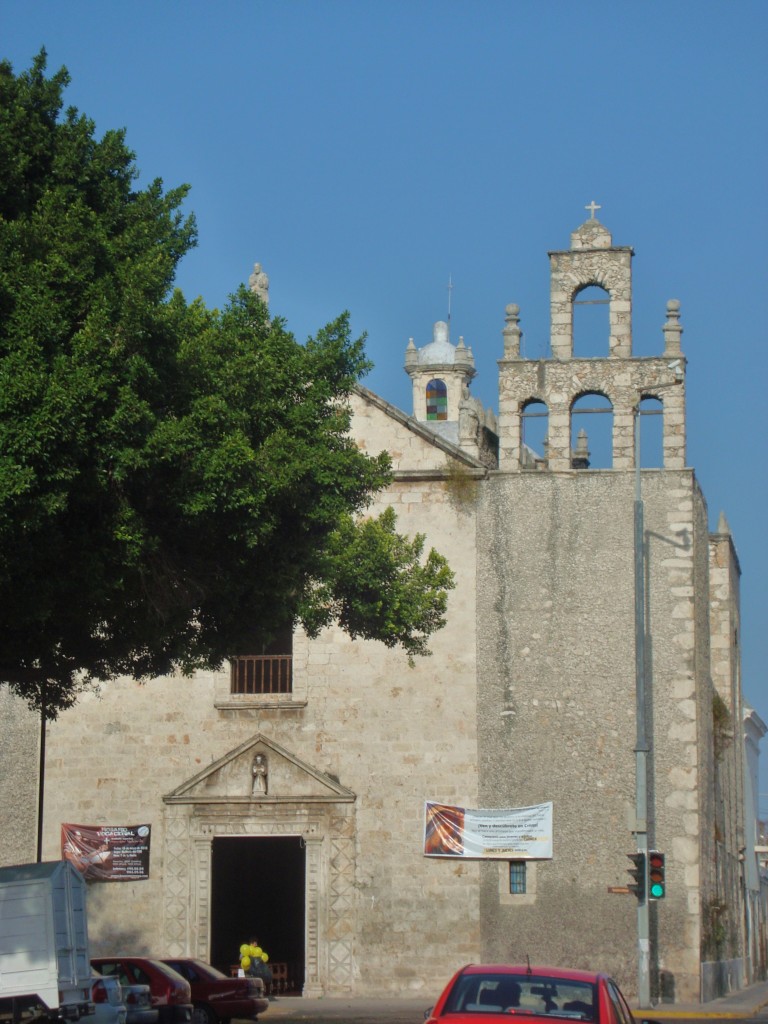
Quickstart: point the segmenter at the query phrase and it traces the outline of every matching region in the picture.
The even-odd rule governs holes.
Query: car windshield
[[[528,1014],[588,1021],[596,1021],[595,1004],[595,985],[587,981],[564,979],[538,975],[514,974],[471,973],[461,975],[457,980],[446,1003],[444,1013],[506,1013],[515,1009]]]

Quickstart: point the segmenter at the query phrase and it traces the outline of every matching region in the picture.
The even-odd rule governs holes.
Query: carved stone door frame
[[[353,992],[355,877],[355,794],[259,734],[163,798],[165,807],[163,940],[168,956],[192,955],[208,961],[211,936],[212,843],[215,837],[301,837],[306,845],[305,876],[305,975],[302,995],[310,997]],[[258,798],[233,791],[232,780],[236,772],[247,780],[249,791],[253,750],[267,751],[270,759],[270,796]]]

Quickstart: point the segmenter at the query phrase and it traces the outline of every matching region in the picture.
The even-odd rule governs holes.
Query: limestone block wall
[[[706,958],[736,959],[743,956],[746,945],[743,917],[739,912],[742,869],[742,853],[745,843],[743,818],[745,803],[745,758],[740,666],[739,562],[727,522],[722,515],[717,531],[709,537],[710,637],[712,687],[713,768],[716,792],[715,822],[718,871],[710,887],[709,903],[714,913],[707,913],[709,938]],[[719,950],[712,940],[715,934],[722,937]]]
[[[316,758],[325,771],[332,772],[357,792],[357,961],[360,991],[432,991],[434,978],[448,976],[457,965],[479,957],[478,866],[422,857],[424,802],[429,799],[477,807],[477,741],[475,711],[475,535],[472,509],[460,506],[443,480],[419,483],[409,478],[395,483],[380,501],[396,508],[400,530],[427,533],[428,543],[447,555],[458,580],[450,599],[449,626],[433,638],[433,656],[409,668],[400,655],[371,643],[352,643],[334,630],[309,645],[310,701]]]
[[[328,773],[356,795],[349,818],[332,835],[311,839],[322,847],[312,854],[308,902],[320,916],[308,922],[308,943],[313,941],[313,992],[434,993],[434,978],[448,976],[458,964],[479,956],[478,867],[422,857],[424,801],[431,798],[477,807],[475,595],[476,549],[474,483],[459,494],[442,471],[449,449],[403,428],[405,416],[390,428],[386,422],[371,425],[377,451],[391,442],[403,471],[373,509],[394,505],[402,532],[426,532],[429,544],[448,555],[458,581],[450,597],[450,625],[433,639],[433,655],[409,667],[404,655],[373,642],[353,642],[333,629],[311,642],[298,633],[294,644],[296,700],[239,706],[219,699],[227,686],[227,672],[155,680],[142,686],[126,678],[103,687],[99,695],[87,694],[48,728],[45,856],[60,856],[60,823],[152,825],[150,880],[92,885],[88,893],[93,953],[121,950],[161,955],[185,937],[189,952],[204,953],[205,938],[194,930],[203,903],[198,881],[206,868],[206,829],[184,810],[166,807],[162,798],[259,732],[317,770]],[[250,825],[238,805],[238,829],[265,828],[263,814]],[[284,833],[291,822],[283,815],[274,827]],[[359,419],[361,444],[366,445],[365,415]],[[328,889],[332,877],[344,890]],[[184,900],[196,906],[185,915]]]
[[[6,685],[0,685],[0,719],[3,739],[0,745],[0,820],[4,823],[0,832],[0,867],[35,861],[37,848],[37,815],[40,720],[38,715],[30,710],[24,701],[12,693]]]
[[[635,765],[634,590],[633,567],[633,474],[583,471],[571,474],[496,474],[489,481],[479,517],[478,602],[478,735],[480,754],[480,797],[483,806],[520,806],[554,800],[554,858],[535,865],[536,892],[533,900],[500,899],[499,867],[483,864],[481,906],[484,958],[521,958],[579,966],[598,964],[614,973],[631,993],[637,985],[636,904],[632,897],[608,891],[627,884],[628,852],[634,849]],[[643,472],[648,555],[652,734],[655,768],[651,778],[652,841],[668,854],[669,894],[653,926],[660,965],[674,974],[678,999],[698,997],[696,928],[697,812],[697,671],[694,648],[696,546],[707,545],[693,529],[699,499],[691,472]]]
[[[654,608],[652,592],[648,616],[652,662],[654,720],[652,780],[655,822],[651,838],[656,847],[667,854],[668,897],[652,909],[652,934],[657,937],[658,967],[667,971],[677,999],[698,998],[701,937],[701,889],[704,871],[715,870],[704,855],[701,840],[712,811],[711,746],[711,717],[702,712],[711,706],[709,655],[707,517],[706,504],[692,472],[678,475],[649,470],[643,474],[643,491],[652,519],[646,522],[649,573],[658,573],[660,590],[668,588],[667,604],[658,597]]]
[[[739,670],[740,626],[740,565],[727,523],[722,516],[717,531],[710,536],[710,566],[711,654],[713,683],[734,717],[734,727],[741,714],[741,700]]]
[[[162,678],[142,685],[125,678],[103,686],[100,692],[83,694],[76,705],[48,726],[44,855],[47,859],[61,856],[60,827],[63,822],[86,824],[151,824],[150,878],[146,881],[92,884],[88,889],[89,929],[93,955],[129,950],[141,955],[165,953],[163,933],[165,825],[162,797],[247,735],[247,723],[238,723],[225,739],[212,707],[212,674],[200,674],[193,678]]]

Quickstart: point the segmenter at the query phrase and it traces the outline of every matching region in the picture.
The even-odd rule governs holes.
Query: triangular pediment
[[[349,803],[355,801],[355,794],[326,773],[313,767],[276,742],[259,733],[229,752],[163,797],[166,804],[237,803],[260,805],[282,803]]]
[[[444,470],[448,461],[453,461],[470,468],[484,468],[481,462],[464,450],[361,385],[356,385],[351,403],[353,411],[353,433],[358,444],[370,454],[377,454],[384,445],[389,452],[395,472],[423,469],[431,464],[437,469]]]

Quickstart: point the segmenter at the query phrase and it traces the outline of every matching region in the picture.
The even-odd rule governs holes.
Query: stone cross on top
[[[596,220],[595,211],[601,209],[600,205],[596,204],[593,199],[590,204],[584,207],[585,209],[590,211],[591,216],[590,217],[591,220]]]

